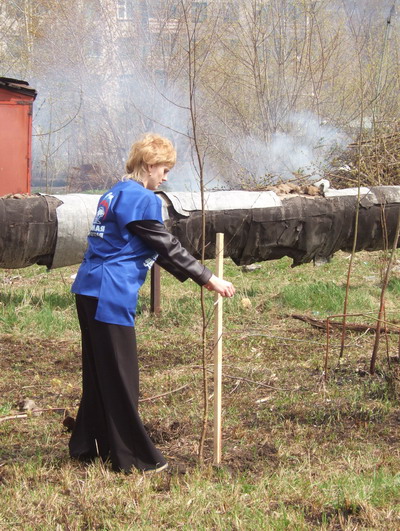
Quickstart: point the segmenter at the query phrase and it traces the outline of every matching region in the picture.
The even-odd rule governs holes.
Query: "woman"
[[[185,250],[163,226],[161,200],[153,192],[164,181],[176,161],[176,152],[170,141],[158,135],[146,134],[132,146],[126,166],[128,174],[100,198],[97,211],[88,238],[88,248],[71,290],[76,294],[76,304],[82,336],[83,392],[75,426],[69,444],[71,457],[87,461],[99,456],[104,460],[110,459],[113,469],[129,473],[133,467],[144,472],[161,470],[167,468],[167,462],[148,436],[138,414],[139,379],[134,322],[138,291],[153,263],[157,262],[181,281],[191,278],[197,283],[226,297],[232,297],[235,291],[233,284],[215,276]]]

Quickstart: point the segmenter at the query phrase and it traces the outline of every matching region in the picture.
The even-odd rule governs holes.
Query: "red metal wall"
[[[30,193],[31,171],[31,150],[32,128],[32,108],[34,97],[16,92],[7,88],[0,87],[0,196],[11,193]]]

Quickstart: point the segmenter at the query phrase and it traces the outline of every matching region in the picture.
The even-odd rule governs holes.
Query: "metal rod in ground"
[[[161,288],[160,271],[160,267],[156,264],[154,264],[151,270],[151,286],[150,305],[150,309],[151,313],[155,313],[157,316],[161,311]]]
[[[214,464],[219,465],[221,461],[222,437],[222,337],[223,315],[223,300],[222,296],[216,293],[215,298],[214,343]],[[216,233],[216,276],[223,278],[224,233]]]

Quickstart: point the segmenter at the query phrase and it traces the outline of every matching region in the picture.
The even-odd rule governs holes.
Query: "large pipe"
[[[38,195],[30,196],[17,194],[13,196],[0,197],[0,268],[19,268],[36,264],[49,266],[52,262],[57,239],[57,208],[63,202],[52,196],[42,196]]]
[[[356,211],[358,200],[357,190],[348,190],[333,191],[325,197],[295,196],[286,196],[281,199],[281,205],[268,208],[258,208],[211,211],[206,212],[206,227],[207,257],[215,257],[215,234],[222,231],[225,235],[225,252],[237,265],[250,264],[255,262],[279,259],[285,256],[293,258],[293,267],[320,258],[328,258],[338,251],[351,251],[353,246]],[[400,211],[400,187],[375,187],[362,192],[360,199],[359,218],[356,251],[372,251],[384,249],[393,245]],[[201,212],[195,211],[185,218],[171,218],[170,229],[194,256],[200,257],[201,233]]]
[[[384,186],[361,190],[360,199],[357,189],[327,191],[324,196],[288,195],[280,197],[273,192],[211,192],[206,195],[206,258],[213,258],[215,254],[215,234],[221,232],[225,234],[225,256],[230,257],[238,265],[277,259],[286,256],[292,257],[294,266],[311,261],[316,258],[328,258],[339,250],[350,251],[353,246],[356,209],[359,201],[359,225],[356,250],[374,251],[393,245],[400,208],[400,186]],[[99,196],[83,194],[70,194],[57,196],[41,195],[0,197],[0,268],[20,268],[36,264],[54,268],[81,263],[86,246],[86,237],[95,214]],[[160,192],[164,207],[166,223],[169,229],[194,256],[201,257],[201,211],[199,194]]]

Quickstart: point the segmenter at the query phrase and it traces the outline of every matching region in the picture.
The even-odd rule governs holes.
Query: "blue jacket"
[[[162,206],[160,198],[136,182],[129,180],[118,183],[100,198],[96,214],[88,238],[88,248],[71,289],[73,293],[95,297],[99,299],[95,320],[113,324],[133,326],[139,290],[145,280],[147,272],[157,258],[157,254],[145,244],[143,240],[129,231],[127,226],[131,221],[152,220],[162,223]]]

